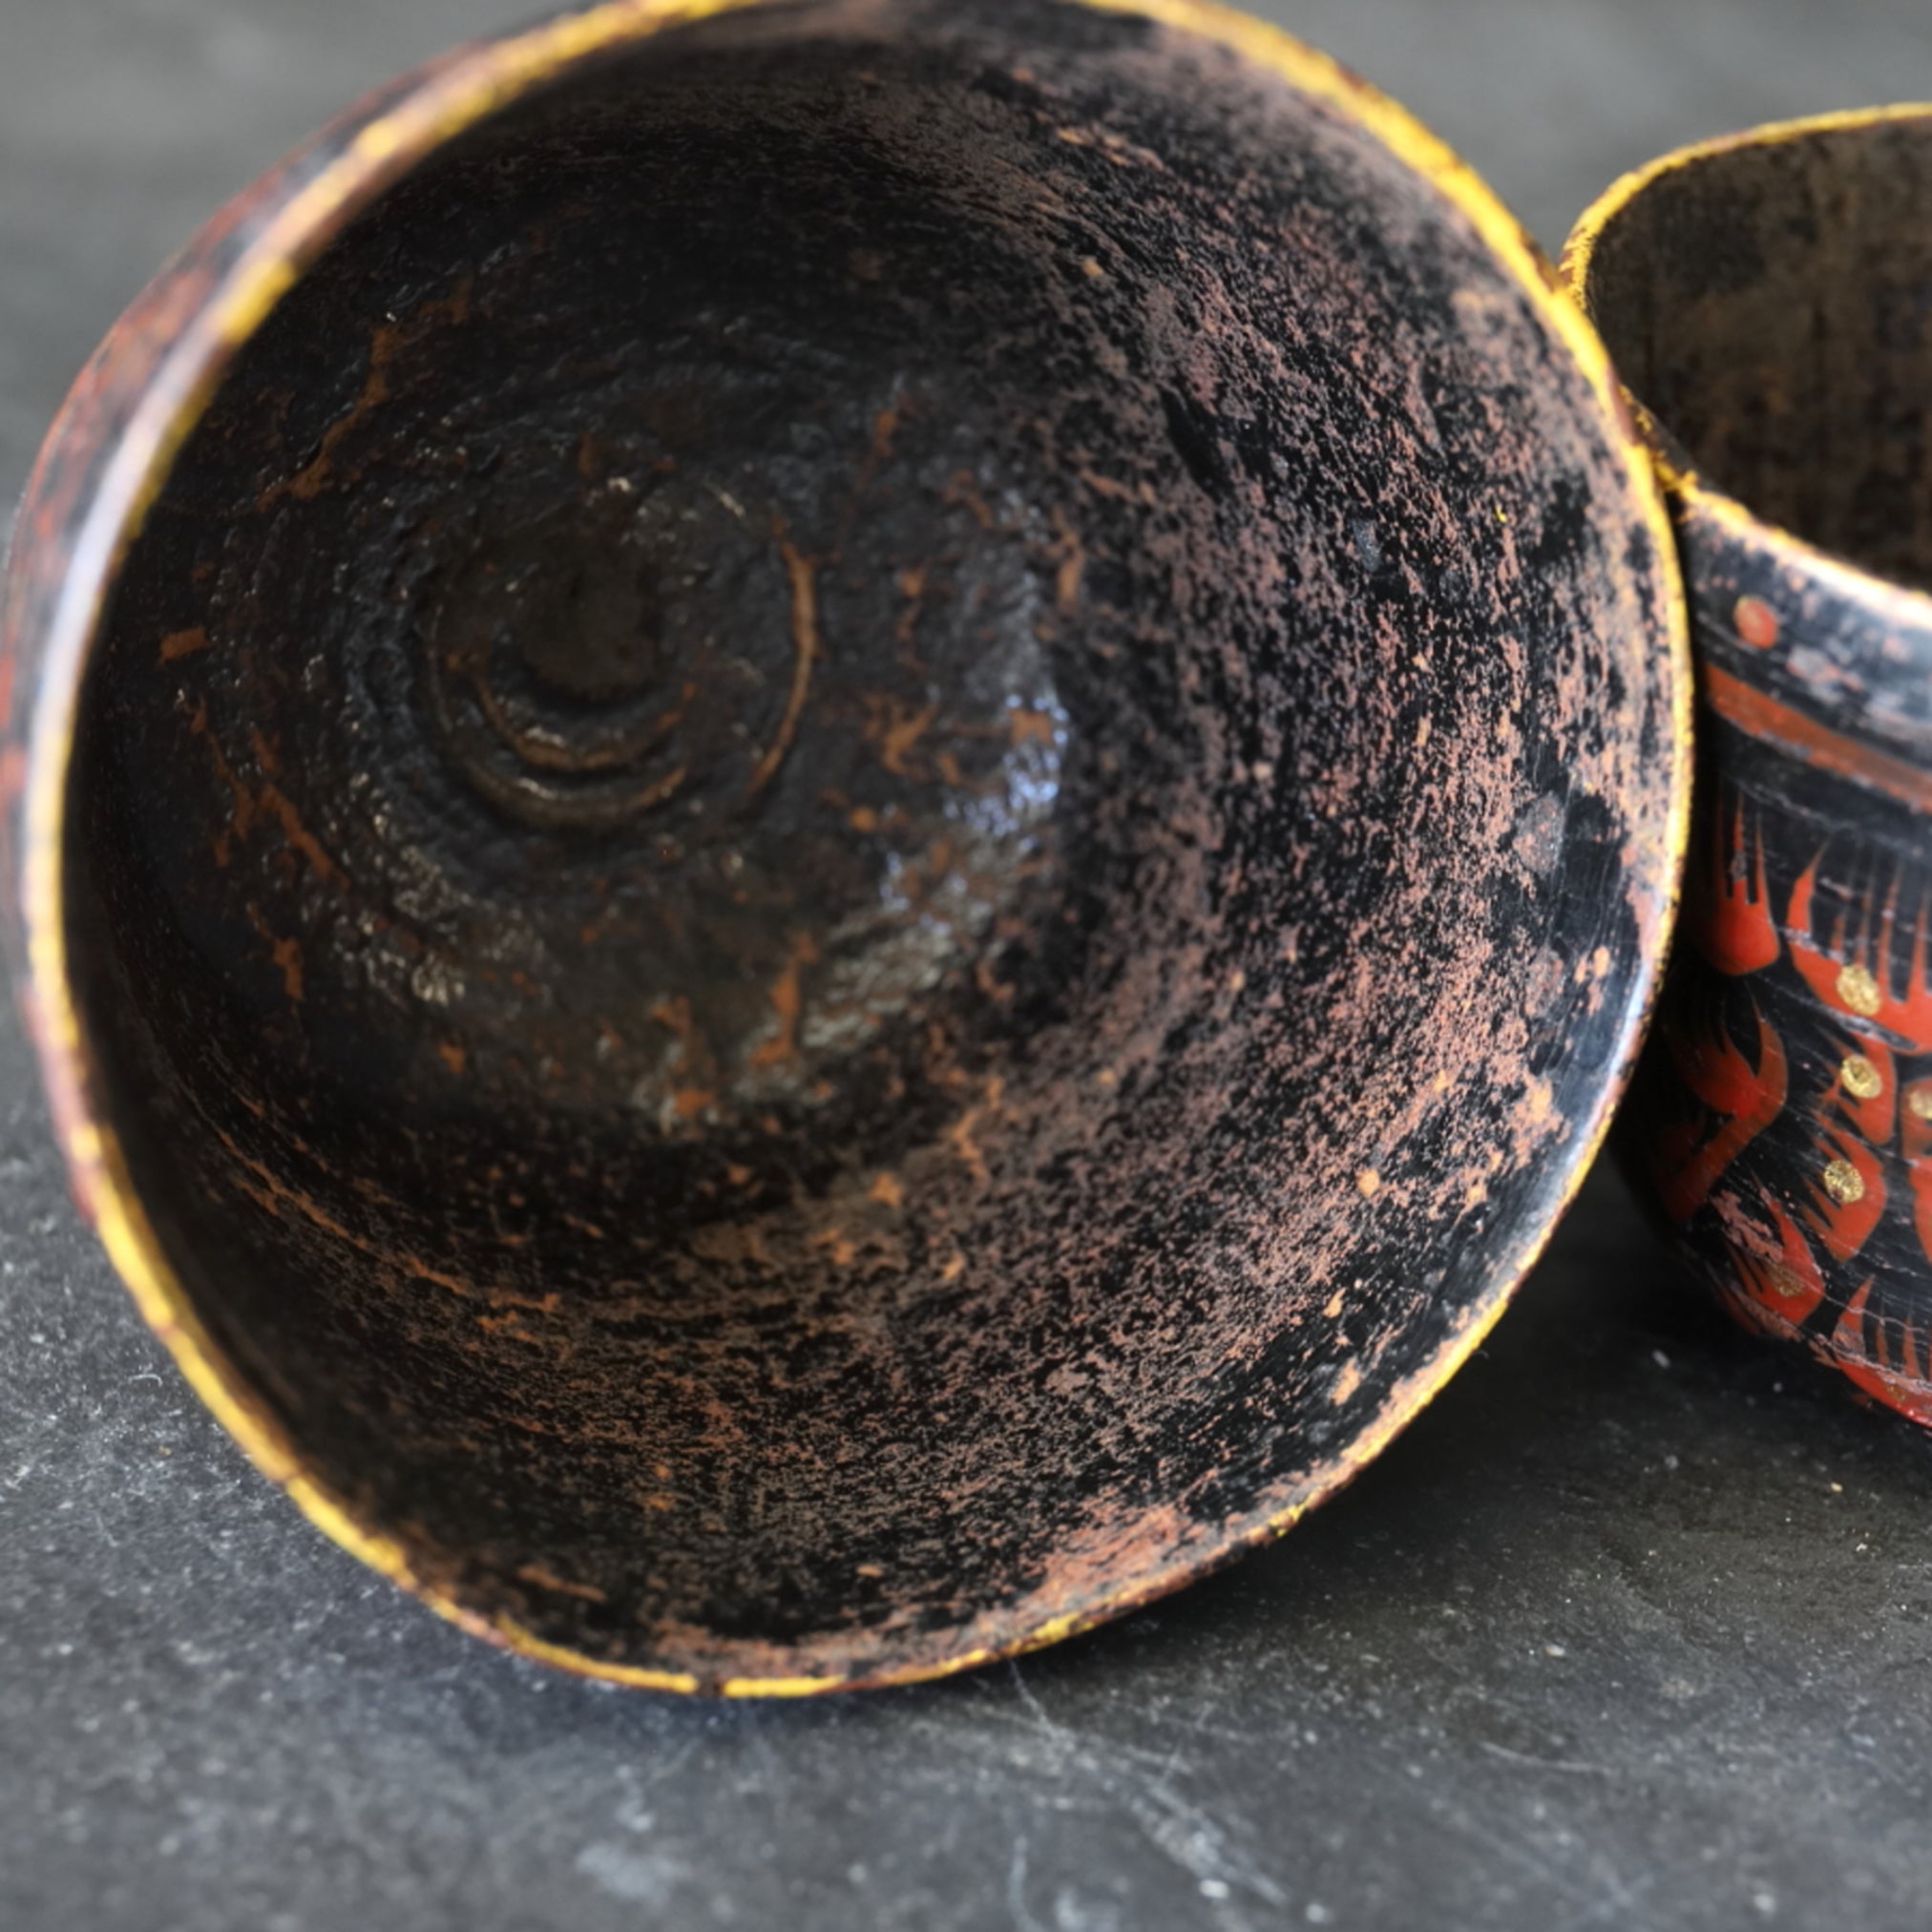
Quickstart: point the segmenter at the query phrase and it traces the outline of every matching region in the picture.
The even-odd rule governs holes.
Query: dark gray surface
[[[492,1653],[398,1596],[308,1529],[201,1415],[69,1208],[17,1032],[0,1018],[0,1932],[537,1932],[716,1925],[1096,1932],[1251,1927],[1923,1927],[1931,1922],[1932,1446],[1750,1346],[1680,1292],[1615,1183],[1600,1180],[1482,1355],[1365,1480],[1277,1548],[1121,1628],[950,1686],[810,1706],[704,1708],[585,1686]],[[0,0],[0,489],[11,497],[65,381],[140,280],[214,203],[360,87],[440,45],[527,11],[478,0]],[[1778,115],[1932,93],[1926,1],[1314,0],[1268,10],[1372,75],[1460,145],[1549,242],[1610,175],[1679,140]]]

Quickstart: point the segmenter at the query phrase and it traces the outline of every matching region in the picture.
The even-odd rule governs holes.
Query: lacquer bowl
[[[1150,1598],[1281,1529],[1372,1457],[1478,1344],[1577,1185],[1625,1078],[1669,926],[1684,820],[1686,663],[1668,521],[1598,343],[1491,195],[1396,106],[1271,29],[1191,4],[607,5],[451,57],[368,101],[220,215],[141,299],[79,382],[32,482],[7,593],[12,838],[28,1007],[79,1195],[147,1314],[227,1427],[325,1529],[471,1628],[573,1668],[661,1689],[780,1693],[912,1679],[1043,1643]]]
[[[1630,1154],[1695,1270],[1749,1326],[1807,1349],[1873,1396],[1932,1424],[1932,108],[1902,108],[1769,127],[1673,155],[1619,183],[1586,215],[1566,251],[1568,276],[1643,406],[1677,523],[1693,612],[1699,691],[1699,807],[1683,941],[1631,1117]]]

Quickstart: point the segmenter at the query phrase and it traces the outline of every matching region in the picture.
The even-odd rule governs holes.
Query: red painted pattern
[[[1700,966],[1683,981],[1660,1029],[1675,1080],[1649,1148],[1664,1210],[1680,1226],[1707,1214],[1730,1270],[1724,1299],[1747,1325],[1810,1345],[1877,1398],[1932,1424],[1932,1337],[1898,1287],[1896,1249],[1900,1234],[1932,1264],[1932,1071],[1915,1071],[1912,1060],[1932,1051],[1932,894],[1893,867],[1833,868],[1830,848],[1815,852],[1784,895],[1772,888],[1765,823],[1730,793],[1712,811],[1702,861],[1690,880],[1687,930]]]
[[[1690,937],[1705,959],[1719,972],[1734,978],[1769,966],[1779,957],[1780,945],[1767,876],[1765,849],[1760,826],[1749,840],[1750,851],[1747,859],[1743,804],[1740,798],[1728,815],[1722,809],[1712,815],[1707,867],[1693,872],[1685,914]]]
[[[1896,976],[1899,882],[1895,877],[1881,905],[1874,883],[1856,902],[1840,900],[1828,940],[1820,941],[1815,930],[1815,911],[1821,853],[1800,875],[1792,892],[1787,917],[1795,964],[1816,998],[1828,1009],[1864,1027],[1876,1027],[1903,1040],[1913,1052],[1932,1052],[1932,987],[1926,976],[1928,907],[1921,901],[1902,980]]]
[[[1827,1289],[1822,1270],[1801,1230],[1772,1193],[1760,1188],[1753,1190],[1751,1214],[1733,1201],[1725,1202],[1739,1299],[1733,1297],[1732,1308],[1749,1325],[1774,1334],[1787,1334],[1810,1317],[1826,1297]]]
[[[1783,1046],[1753,1003],[1758,1030],[1754,1053],[1741,1050],[1726,1033],[1721,1016],[1712,1016],[1703,1026],[1686,1026],[1679,1018],[1665,1026],[1673,1064],[1685,1085],[1706,1111],[1705,1118],[1672,1123],[1661,1131],[1659,1183],[1667,1214],[1683,1222],[1702,1205],[1746,1147],[1776,1120],[1787,1102],[1788,1068]]]

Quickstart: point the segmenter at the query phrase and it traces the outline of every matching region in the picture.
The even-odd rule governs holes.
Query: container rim
[[[1666,423],[1628,389],[1625,396],[1650,441],[1652,456],[1670,498],[1708,519],[1745,546],[1793,563],[1882,624],[1897,624],[1932,638],[1932,593],[1893,580],[1761,514],[1701,472]],[[1661,180],[1734,154],[1803,142],[1825,136],[1920,120],[1932,124],[1932,100],[1832,112],[1780,120],[1687,144],[1629,171],[1614,180],[1580,217],[1563,247],[1559,269],[1576,303],[1594,326],[1600,282],[1597,257],[1613,224]]]

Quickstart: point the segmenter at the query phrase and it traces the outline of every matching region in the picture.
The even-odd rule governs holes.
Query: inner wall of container
[[[1662,175],[1615,217],[1601,238],[1591,269],[1592,312],[1626,380],[1717,485],[1767,518],[1877,573],[1932,589],[1932,117],[1910,117],[1720,152]]]
[[[237,356],[126,561],[84,694],[69,854],[79,993],[105,1100],[168,1256],[220,1352],[326,1486],[453,1601],[610,1660],[715,1669],[880,1669],[1013,1635],[1213,1550],[1311,1484],[1490,1290],[1623,1023],[1606,962],[1632,947],[1615,796],[1638,786],[1627,669],[1653,616],[1636,537],[1588,509],[1629,484],[1585,382],[1465,221],[1344,117],[1194,40],[1073,7],[930,10],[791,9],[674,31],[468,136],[356,220]]]

